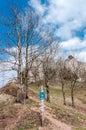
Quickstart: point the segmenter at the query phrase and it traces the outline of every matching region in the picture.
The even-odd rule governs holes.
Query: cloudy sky
[[[27,10],[29,6],[33,8],[34,8],[36,13],[40,14],[41,18],[41,25],[44,25],[49,26],[54,30],[53,35],[55,35],[55,37],[57,37],[59,43],[62,49],[62,52],[64,55],[66,57],[71,54],[78,58],[78,59],[86,62],[86,10],[86,0],[14,0],[2,0],[4,1],[0,1],[0,15],[9,15],[9,9],[8,11],[9,2],[7,1],[9,1],[13,4],[16,2],[18,2],[19,6],[20,6],[24,9]],[[1,69],[1,64],[0,67]],[[1,27],[0,29],[2,29]],[[3,75],[2,73],[1,75]]]
[[[54,35],[57,36],[58,39],[61,39],[59,40],[59,44],[60,44],[64,54],[66,56],[70,54],[72,54],[79,58],[81,60],[86,61],[86,10],[86,0],[31,0],[27,2],[36,10],[36,12],[40,13],[42,17],[42,23],[44,24],[51,25],[54,29],[55,27]]]

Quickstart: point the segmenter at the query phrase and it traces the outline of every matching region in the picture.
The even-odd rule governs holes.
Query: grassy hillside
[[[63,100],[62,96],[61,87],[59,83],[58,85],[54,84],[50,85],[50,96],[51,102],[49,103],[48,104],[45,100],[45,125],[42,129],[41,124],[41,120],[40,105],[39,94],[40,88],[36,85],[38,84],[32,84],[30,85],[28,93],[29,99],[27,99],[26,105],[25,105],[18,103],[15,102],[15,96],[13,93],[15,92],[12,90],[16,90],[16,85],[12,83],[5,86],[5,87],[0,90],[0,130],[40,130],[69,130],[69,126],[71,129],[72,130],[86,130],[86,91],[85,87],[77,87],[75,91],[75,104],[76,104],[75,108],[72,108],[71,106],[71,102],[69,85],[67,84],[65,88],[67,105],[65,107],[63,104]],[[68,124],[68,129],[67,128],[66,124],[67,126]],[[61,122],[58,122],[59,121]]]
[[[71,125],[73,130],[86,130],[86,89],[85,87],[81,88],[83,87],[77,87],[74,92],[75,98],[75,108],[72,108],[71,106],[71,102],[70,91],[68,83],[67,86],[65,88],[66,95],[66,99],[67,105],[65,106],[63,105],[63,101],[61,87],[60,85],[53,84],[51,85],[50,86],[50,93],[51,103],[47,103],[47,105],[51,108],[52,108],[54,116],[55,114],[56,116],[55,118],[61,121],[66,123],[67,124]],[[37,93],[39,92],[39,88],[33,84],[31,87],[31,89],[35,90],[36,94]]]

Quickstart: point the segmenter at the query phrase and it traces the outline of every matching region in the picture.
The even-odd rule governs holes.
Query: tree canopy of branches
[[[33,63],[35,59],[43,53],[44,49],[48,48],[48,47],[50,44],[50,31],[47,30],[49,29],[44,30],[44,29],[40,27],[40,18],[36,12],[30,8],[28,8],[23,14],[23,12],[18,10],[18,7],[11,7],[10,11],[11,15],[12,16],[2,16],[0,21],[0,25],[4,27],[5,29],[2,35],[4,35],[4,40],[2,36],[0,39],[0,54],[4,55],[7,58],[4,58],[0,59],[4,62],[7,62],[12,65],[10,65],[10,69],[6,68],[7,71],[10,71],[15,70],[17,73],[17,81],[19,85],[19,89],[21,89],[23,94],[25,94],[24,97],[27,98],[28,96],[28,86],[30,81],[28,81],[28,74],[31,69]],[[24,82],[24,90],[22,86],[22,85]],[[22,79],[26,81],[22,82]],[[46,61],[48,59],[47,57]],[[21,73],[24,72],[24,74]],[[23,79],[22,77],[23,74]]]
[[[55,55],[57,55],[59,51],[57,50],[59,50],[59,46],[57,42],[53,41],[55,40],[51,38],[50,39],[49,43],[50,41],[50,45],[48,49],[44,48],[44,52],[41,58],[41,62],[43,69],[42,71],[43,75],[44,86],[46,87],[47,99],[48,102],[50,102],[50,93],[49,82],[53,79],[55,78],[56,74],[56,65],[55,67],[56,63],[56,62],[54,58],[55,58]]]

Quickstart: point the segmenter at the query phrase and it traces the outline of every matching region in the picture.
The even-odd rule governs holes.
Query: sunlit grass
[[[75,108],[77,107],[73,108],[71,106],[71,100],[70,85],[68,82],[65,86],[65,90],[66,98],[67,106],[64,106],[63,103],[63,97],[61,88],[61,84],[60,83],[58,87],[57,83],[55,86],[55,84],[51,85],[50,83],[50,95],[51,103],[48,103],[46,102],[48,106],[52,108],[54,116],[55,114],[56,116],[57,119],[63,121],[61,122],[65,122],[65,123],[70,125],[74,127],[73,130],[86,130],[86,129],[83,128],[83,124],[86,120],[86,115],[82,113],[82,109],[81,112],[77,110],[79,109]],[[85,92],[86,94],[86,91],[83,89],[79,89],[77,86],[74,90],[74,96],[75,102],[75,106],[77,106],[77,105],[83,108],[85,107],[86,96]],[[32,84],[31,89],[35,91],[37,95],[39,92],[39,87],[35,85],[33,85]]]

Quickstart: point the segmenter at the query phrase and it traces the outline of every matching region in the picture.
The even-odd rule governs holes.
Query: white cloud
[[[63,55],[67,58],[68,55],[72,55],[77,59],[80,61],[82,61],[86,62],[86,38],[82,40],[79,39],[81,38],[75,37],[73,38],[72,38],[66,41],[60,42],[60,43],[62,50],[64,50],[65,51]]]
[[[81,40],[79,35],[78,38],[75,34],[75,30],[76,31],[83,29],[85,26],[86,28],[86,0],[48,0],[49,5],[42,5],[40,1],[41,0],[30,0],[30,2],[28,2],[37,12],[41,13],[41,16],[43,16],[42,23],[43,24],[49,25],[49,23],[51,24],[52,28],[58,26],[58,27],[55,32],[53,32],[56,36],[60,37],[63,42],[60,43],[62,50],[67,50],[66,54],[63,55],[68,55],[73,53],[75,55],[81,59],[84,59],[82,60],[86,61],[86,43],[86,31],[84,31],[84,38],[85,39]],[[41,10],[43,11],[40,11]]]
[[[75,50],[79,50],[79,51],[84,48],[86,48],[86,39],[82,40],[79,39],[81,38],[75,37],[73,38],[72,38],[66,41],[64,41],[60,43],[62,48],[65,50],[71,51]]]
[[[41,17],[43,15],[46,9],[46,6],[45,5],[41,5],[41,4],[40,0],[31,0],[28,2],[30,6],[31,5],[36,11],[36,13],[41,14]]]
[[[86,10],[85,12],[86,5],[85,7],[86,3],[86,0],[48,0],[49,4],[48,6],[42,5],[40,1],[41,0],[30,0],[30,2],[27,2],[34,8],[35,8],[36,11],[43,15],[44,13],[46,14],[43,18],[43,25],[44,23],[46,24],[51,23],[51,25],[59,25],[59,29],[57,29],[57,33],[54,33],[63,39],[67,40],[68,39],[72,37],[73,35],[72,36],[73,31],[75,31],[85,26],[86,26]]]
[[[76,58],[80,60],[81,61],[82,61],[86,62],[86,51],[82,51],[78,53],[74,53],[76,54]]]
[[[16,71],[12,70],[11,71],[12,64],[7,62],[3,63],[4,62],[0,63],[0,87],[4,86],[7,82],[11,80],[15,77],[17,76],[17,75]],[[8,71],[7,72],[7,70],[8,70]],[[10,70],[10,71],[9,72],[9,70]]]
[[[72,36],[72,32],[68,25],[66,24],[62,26],[57,30],[56,29],[55,35],[59,37],[61,37],[62,40],[66,40],[71,38]]]

